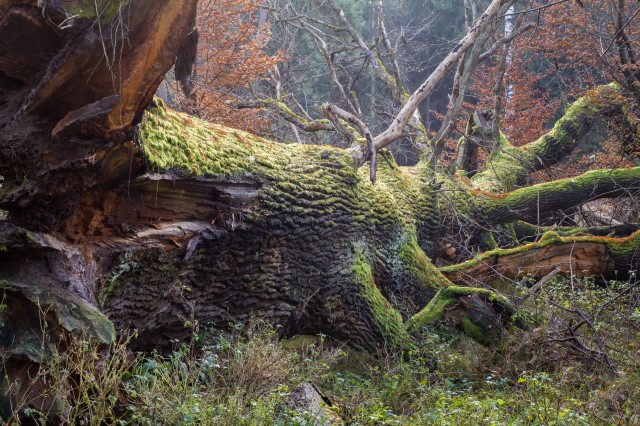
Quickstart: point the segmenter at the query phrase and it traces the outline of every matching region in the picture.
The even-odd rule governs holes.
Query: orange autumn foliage
[[[271,36],[269,26],[266,20],[260,20],[260,6],[263,0],[209,0],[199,2],[196,25],[199,33],[197,58],[192,79],[192,93],[188,97],[178,90],[178,83],[174,82],[174,89],[177,94],[176,100],[180,108],[196,116],[231,127],[259,133],[267,128],[268,123],[259,110],[249,109],[238,110],[226,104],[227,101],[236,101],[249,93],[251,86],[263,79],[267,72],[284,59],[282,53],[270,54],[266,48]]]
[[[581,8],[574,2],[566,2],[540,11],[537,28],[513,41],[510,52],[511,60],[505,74],[504,87],[509,89],[509,96],[503,96],[502,115],[500,119],[501,129],[513,144],[521,145],[536,139],[548,131],[549,126],[564,107],[595,85],[614,81],[630,87],[638,82],[630,80],[625,70],[637,71],[638,67],[635,63],[622,63],[618,50],[619,32],[616,24],[619,9],[625,26],[624,31],[630,41],[632,50],[638,51],[640,31],[637,14],[638,6],[634,3],[617,0],[584,0]],[[568,161],[550,169],[536,173],[533,179],[538,182],[577,175],[591,168],[627,167],[632,164],[620,155],[620,141],[612,137],[602,143],[600,151],[576,150]],[[493,104],[493,89],[496,79],[497,67],[494,63],[482,68],[475,80],[475,91],[478,96],[478,107],[487,108]],[[533,7],[542,7],[547,2],[535,1]],[[614,125],[611,134],[620,134],[619,129]]]

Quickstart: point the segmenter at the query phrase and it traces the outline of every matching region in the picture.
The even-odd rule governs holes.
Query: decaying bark
[[[476,285],[493,280],[502,279],[517,279],[525,277],[542,277],[553,271],[579,277],[592,276],[623,280],[628,279],[630,271],[636,271],[640,264],[640,230],[627,237],[585,236],[578,235],[563,237],[553,231],[549,231],[537,242],[510,249],[498,249],[484,253],[462,264],[445,267],[439,270],[451,281],[461,285]]]
[[[191,335],[195,322],[223,327],[258,315],[282,326],[282,335],[323,332],[369,350],[382,347],[400,350],[412,347],[421,327],[443,322],[454,325],[481,342],[490,343],[516,310],[507,299],[484,289],[454,286],[431,262],[435,241],[446,231],[441,208],[449,193],[436,190],[433,173],[425,164],[400,169],[391,161],[379,163],[375,187],[351,151],[325,146],[278,144],[169,110],[152,96],[186,35],[195,9],[195,0],[130,0],[121,10],[105,0],[98,11],[31,0],[0,0],[0,174],[5,179],[0,190],[0,208],[9,214],[0,223],[0,287],[4,308],[0,312],[0,348],[5,368],[1,395],[16,378],[24,379],[53,350],[64,349],[65,341],[80,336],[109,344],[115,334],[137,329],[139,337],[132,344],[139,349],[162,347]],[[444,175],[436,178],[456,189],[458,207],[477,219],[507,221],[530,218],[531,200],[523,188],[499,196]],[[591,197],[634,187],[637,170],[631,168],[608,180],[605,171],[596,176],[606,189]],[[575,187],[565,184],[532,190],[553,200],[571,193]],[[617,243],[587,243],[606,246],[611,259]],[[593,184],[591,174],[575,184]]]

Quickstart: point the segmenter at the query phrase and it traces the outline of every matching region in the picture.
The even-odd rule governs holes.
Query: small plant
[[[588,280],[573,280],[573,292],[567,290],[569,282],[559,278],[547,284],[545,291],[528,299],[529,308],[536,313],[537,327],[530,331],[512,330],[499,345],[487,347],[445,328],[424,329],[420,346],[406,354],[391,353],[367,354],[340,345],[325,336],[298,336],[290,340],[279,340],[279,329],[258,320],[246,325],[230,323],[225,332],[189,318],[184,325],[192,329],[192,342],[176,344],[170,352],[133,355],[126,349],[134,335],[106,349],[82,340],[72,343],[39,369],[30,383],[14,383],[11,388],[14,392],[46,382],[45,396],[58,401],[48,410],[24,400],[16,406],[14,418],[28,419],[34,423],[106,424],[317,425],[318,414],[291,404],[291,395],[301,383],[312,382],[332,404],[331,409],[347,425],[511,425],[549,425],[640,424],[640,375],[637,371],[638,350],[637,303],[640,298],[635,282],[609,282],[605,287]],[[614,374],[597,354],[577,350],[575,340],[563,341],[558,338],[579,308],[597,330],[573,321],[577,338],[585,347],[596,348],[595,332],[617,368]]]
[[[123,378],[126,373],[136,361],[127,348],[133,336],[120,339],[108,348],[83,339],[75,339],[65,346],[64,351],[53,352],[47,362],[40,365],[29,383],[14,382],[9,389],[18,399],[12,418],[16,419],[30,420],[38,424],[49,424],[53,422],[77,425],[123,424],[124,418],[120,406],[125,390]],[[48,402],[44,405],[36,406],[43,401]],[[35,395],[32,390],[39,391]]]

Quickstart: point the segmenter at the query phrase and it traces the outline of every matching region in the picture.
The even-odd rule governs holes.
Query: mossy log
[[[624,280],[629,278],[630,273],[635,273],[640,265],[640,230],[626,237],[586,236],[573,236],[561,237],[556,231],[548,231],[536,242],[510,249],[498,249],[483,253],[464,263],[440,268],[441,272],[450,280],[461,285],[476,285],[493,280],[506,278],[515,279],[526,277],[541,277],[548,274],[552,271],[580,277],[593,276]]]
[[[382,346],[401,349],[413,346],[405,321],[420,311],[422,316],[431,298],[450,283],[434,268],[426,254],[438,230],[437,199],[423,167],[400,168],[388,162],[381,166],[377,185],[371,186],[365,171],[354,168],[350,151],[327,147],[276,144],[239,131],[208,123],[166,109],[158,100],[144,115],[136,133],[136,144],[122,144],[145,163],[145,172],[114,187],[88,190],[48,233],[14,231],[51,244],[60,271],[50,286],[77,293],[98,306],[121,332],[136,329],[140,337],[135,343],[140,349],[163,345],[188,336],[195,321],[221,326],[259,316],[281,325],[283,335],[323,332],[369,350]],[[27,269],[52,268],[52,259],[40,260],[34,253],[6,243],[0,260],[20,266],[1,270],[0,277],[19,283]],[[77,240],[72,243],[50,242],[63,231]],[[91,271],[71,282],[61,283],[67,273],[77,274],[79,270]],[[452,292],[446,304],[458,303]],[[498,297],[489,302],[503,303]]]
[[[521,220],[537,223],[546,218],[549,214],[559,210],[577,206],[596,199],[605,198],[613,198],[636,195],[640,190],[640,167],[626,169],[602,170],[593,170],[572,178],[561,179],[517,189],[506,193],[494,194],[482,191],[471,191],[478,197],[477,201],[487,222],[497,225]]]
[[[102,307],[119,329],[136,326],[143,341],[165,342],[184,333],[183,323],[195,315],[197,320],[223,325],[231,321],[246,321],[252,315],[260,315],[282,325],[284,334],[322,332],[351,341],[355,345],[371,349],[382,343],[399,348],[408,340],[402,320],[421,310],[446,282],[424,254],[438,229],[435,193],[420,169],[403,169],[384,163],[375,187],[368,182],[365,171],[354,168],[349,151],[323,146],[276,144],[239,131],[207,123],[157,106],[146,111],[138,132],[139,147],[150,171],[114,193],[113,211],[103,210],[111,226],[126,221],[134,230],[155,222],[160,229],[150,238],[158,238],[164,223],[197,223],[197,227],[166,247],[151,251],[144,243],[140,250],[132,250],[121,260],[120,273],[99,290]],[[146,306],[168,306],[149,312]],[[175,300],[166,305],[167,297]]]
[[[353,151],[324,146],[279,144],[169,110],[152,96],[180,47],[192,20],[195,0],[129,0],[124,14],[79,17],[67,27],[59,25],[70,13],[57,3],[43,11],[41,1],[0,0],[0,174],[4,179],[0,192],[0,208],[9,214],[0,223],[0,274],[5,306],[0,321],[3,362],[25,378],[40,359],[33,352],[35,337],[42,335],[41,324],[52,335],[53,350],[78,335],[108,343],[114,334],[139,330],[133,345],[140,349],[168,346],[176,339],[190,338],[196,325],[210,324],[219,327],[259,316],[279,325],[283,336],[299,333],[325,333],[367,350],[412,348],[421,327],[445,322],[456,326],[476,339],[489,344],[516,311],[509,301],[488,290],[454,286],[431,262],[435,243],[447,229],[441,206],[452,199],[436,189],[432,172],[423,164],[401,169],[390,160],[379,163],[376,185],[370,184],[368,171],[357,167],[361,159]],[[493,221],[510,197],[519,201],[524,212],[534,198],[513,194],[495,198],[458,184],[449,176],[436,176],[446,187],[456,187],[455,208],[467,215]],[[569,184],[548,188],[549,200],[568,195],[575,189]],[[120,46],[117,74],[101,54]],[[126,40],[99,36],[116,33],[115,28],[127,28]]]
[[[153,10],[146,0],[128,1],[123,12],[109,15],[82,17],[64,30],[54,24],[72,13],[62,7],[6,0],[2,5],[2,36],[10,29],[26,34],[29,41],[47,42],[36,53],[24,44],[6,45],[0,64],[2,131],[0,173],[4,178],[0,207],[9,212],[10,225],[44,242],[39,250],[5,245],[0,260],[5,266],[20,260],[20,269],[4,268],[0,277],[17,289],[24,271],[47,267],[58,292],[70,291],[108,316],[119,331],[135,328],[140,331],[139,347],[167,344],[173,339],[190,335],[186,324],[210,322],[219,326],[260,314],[282,325],[283,334],[321,332],[344,338],[361,347],[403,346],[408,339],[407,328],[415,330],[414,314],[423,316],[434,296],[452,284],[430,262],[435,242],[447,228],[441,217],[442,195],[432,187],[433,176],[424,164],[402,169],[390,162],[381,162],[377,185],[370,185],[350,151],[329,147],[278,144],[171,111],[157,101],[143,113],[155,88],[174,58],[190,24],[195,2],[172,0]],[[576,190],[570,183],[492,196],[469,185],[456,200],[458,210],[496,222],[528,217],[543,195],[560,200]],[[113,70],[101,64],[82,85],[78,82],[87,61],[103,62],[97,46],[122,47],[117,79],[124,90],[113,94]],[[578,101],[559,127],[554,140],[561,140],[577,116],[582,126],[606,107]],[[97,37],[105,27],[119,28],[126,16],[129,43]],[[595,174],[577,181],[587,190]],[[456,183],[448,176],[438,176],[450,186]],[[636,170],[622,172],[633,182]],[[609,185],[618,185],[622,176],[615,175]]]
[[[27,40],[50,43],[38,52],[23,44],[7,45],[0,61],[1,108],[0,173],[4,178],[0,207],[8,212],[7,232],[33,239],[32,245],[6,241],[2,246],[0,275],[14,304],[20,293],[50,294],[69,303],[63,327],[68,335],[77,329],[105,341],[102,312],[120,333],[137,328],[139,349],[167,345],[173,340],[188,337],[192,331],[188,325],[210,323],[220,327],[259,315],[281,325],[283,335],[324,332],[370,350],[383,346],[402,348],[412,345],[404,322],[425,307],[439,290],[450,284],[433,266],[427,255],[439,229],[438,200],[423,166],[401,169],[389,161],[381,166],[377,184],[372,187],[364,173],[355,166],[352,151],[326,147],[275,144],[246,133],[207,123],[166,109],[159,100],[143,111],[186,34],[196,2],[172,0],[152,9],[146,0],[132,0],[107,23],[104,16],[81,16],[65,29],[55,25],[73,12],[56,3],[43,10],[39,2],[3,2],[2,37],[10,29],[27,34]],[[100,47],[121,47],[115,86],[123,89],[114,95],[113,76]],[[10,317],[3,324],[7,349],[21,338]],[[89,61],[102,65],[92,68],[89,80],[80,77]],[[128,44],[114,36],[116,28],[127,28]],[[97,329],[86,322],[94,315]],[[114,38],[100,37],[101,30]],[[35,296],[26,299],[37,305]]]

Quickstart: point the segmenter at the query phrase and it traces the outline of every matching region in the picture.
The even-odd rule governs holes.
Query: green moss
[[[351,268],[351,274],[355,283],[361,288],[363,298],[368,304],[372,312],[378,328],[382,334],[388,346],[401,349],[406,348],[411,345],[410,339],[403,325],[401,316],[389,303],[380,292],[375,283],[370,265],[367,262],[364,255],[361,251],[356,251],[353,256]]]
[[[549,231],[544,234],[540,239],[538,244],[541,247],[554,244],[561,243],[562,243],[562,239],[558,233],[554,231]]]
[[[106,24],[110,22],[121,12],[128,2],[128,0],[63,0],[63,4],[69,15],[85,19],[93,19],[99,17],[100,24]]]
[[[300,161],[303,156],[319,159],[320,155],[320,148],[294,144],[277,144],[260,138],[245,132],[210,123],[164,108],[160,101],[155,101],[151,108],[146,111],[138,130],[142,150],[147,159],[150,171],[173,171],[183,175],[196,177],[205,176],[238,179],[283,179],[285,170],[309,165],[308,161],[304,164]],[[303,170],[308,174],[313,175],[313,170],[307,169]],[[323,153],[334,149],[324,146]],[[343,163],[341,167],[347,166]]]
[[[405,326],[409,333],[414,334],[418,332],[425,327],[435,325],[442,321],[446,310],[454,305],[458,304],[461,298],[472,296],[479,296],[479,298],[501,307],[508,315],[512,317],[516,315],[517,311],[514,305],[505,297],[487,289],[468,287],[451,286],[441,289],[427,306],[408,321]],[[466,315],[458,319],[458,326],[476,341],[485,344],[494,339],[491,335],[499,330],[490,331],[489,327],[483,326],[481,316],[476,322]],[[525,326],[520,321],[516,321],[518,326]],[[471,308],[469,312],[473,313],[475,309]]]
[[[481,327],[472,322],[469,318],[466,317],[461,319],[460,324],[461,328],[467,335],[473,339],[478,342],[486,345],[490,344],[493,340],[485,332]]]
[[[483,171],[475,175],[471,180],[473,187],[486,191],[498,193],[512,190],[521,183],[526,176],[527,169],[523,155],[518,148],[511,145],[501,131],[498,147],[490,156]]]
[[[640,266],[640,231],[637,231],[625,238],[615,238],[601,237],[602,241],[606,242],[609,253],[615,265],[626,265],[626,270],[616,271],[625,278],[630,271],[637,271]]]
[[[429,294],[434,294],[442,288],[451,284],[433,264],[419,245],[418,245],[415,233],[411,233],[401,248],[399,255],[404,267],[416,283],[425,291]]]
[[[426,307],[416,314],[412,316],[410,320],[405,325],[405,327],[409,333],[414,333],[427,326],[434,325],[443,319],[445,308],[456,300],[449,294],[448,287],[439,291]]]

